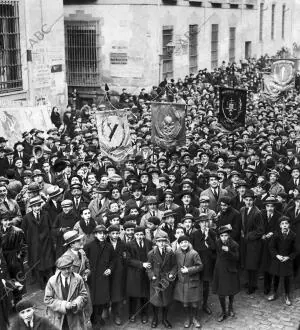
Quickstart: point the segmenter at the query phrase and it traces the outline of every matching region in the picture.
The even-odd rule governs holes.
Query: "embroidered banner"
[[[4,107],[0,109],[0,135],[5,137],[9,142],[7,143],[11,146],[20,139],[24,131],[29,131],[34,128],[40,129],[46,131],[54,127],[50,119],[51,107],[45,106],[18,106],[14,107]]]
[[[180,146],[185,145],[186,138],[185,123],[185,104],[167,103],[151,103],[152,117],[152,142],[156,145],[165,149],[168,149],[176,146]]]
[[[219,117],[218,119],[220,124],[227,130],[232,131],[240,127],[245,126],[245,120],[247,101],[247,91],[243,89],[239,89],[226,87],[220,87],[219,92],[219,96],[220,100],[219,105]]]
[[[127,155],[133,151],[132,147],[129,124],[127,118],[127,110],[109,110],[107,111],[102,111],[96,114],[97,130],[98,128],[99,145],[102,152],[104,154],[113,160],[119,162],[123,160]]]

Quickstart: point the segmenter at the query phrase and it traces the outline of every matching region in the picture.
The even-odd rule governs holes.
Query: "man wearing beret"
[[[107,240],[107,228],[103,225],[98,225],[94,230],[95,239],[87,244],[85,248],[86,255],[90,263],[91,274],[88,279],[88,283],[90,288],[93,311],[91,318],[91,321],[94,326],[104,325],[105,323],[101,316],[105,305],[109,303],[111,298],[110,293],[111,276],[115,266],[115,252],[112,245]]]
[[[84,308],[87,303],[88,296],[84,282],[81,276],[73,272],[72,268],[74,259],[71,256],[67,255],[59,258],[56,263],[57,271],[49,280],[46,286],[44,300],[44,302],[47,306],[48,318],[58,329],[65,330],[87,330],[84,312]]]
[[[51,323],[47,318],[39,316],[35,312],[35,306],[34,302],[28,299],[22,299],[16,306],[16,310],[18,314],[13,320],[10,326],[9,330],[28,330],[26,329],[43,330],[45,329],[50,330],[58,330],[58,328]]]
[[[127,291],[129,307],[129,314],[130,322],[135,322],[138,311],[140,311],[142,319],[142,324],[148,323],[147,303],[149,296],[149,281],[147,276],[147,272],[151,266],[147,259],[148,254],[152,248],[152,242],[146,239],[145,238],[145,228],[138,226],[134,230],[135,234],[133,235],[135,236],[133,240],[127,244],[127,254],[128,252],[127,261]],[[138,303],[140,303],[140,307],[144,307],[142,309],[138,310]]]

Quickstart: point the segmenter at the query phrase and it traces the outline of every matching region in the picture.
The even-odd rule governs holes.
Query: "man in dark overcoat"
[[[173,283],[176,277],[176,272],[177,264],[175,255],[171,247],[166,245],[169,243],[168,234],[163,231],[158,231],[154,238],[156,245],[148,254],[148,261],[152,267],[148,270],[148,274],[150,281],[150,299],[153,309],[153,318],[151,326],[152,328],[156,328],[158,324],[158,318],[159,308],[162,307],[162,324],[167,328],[172,328],[172,326],[168,320],[167,316],[168,312],[168,307],[173,300],[173,290],[174,288]]]
[[[296,250],[298,253],[294,260],[294,275],[296,276],[300,276],[300,195],[299,195],[295,197],[295,205],[292,206],[287,209],[286,214],[291,220],[291,227],[292,231],[296,234]]]
[[[136,318],[138,301],[140,303],[140,307],[144,307],[140,311],[142,319],[142,323],[144,324],[148,322],[147,304],[149,296],[149,280],[146,272],[150,269],[151,265],[148,261],[148,254],[152,248],[152,242],[146,239],[145,238],[145,228],[138,226],[134,229],[135,233],[135,237],[132,241],[127,244],[127,261],[128,265],[127,270],[127,294],[129,298],[129,312],[130,322],[135,322]]]
[[[111,276],[110,287],[110,294],[112,311],[114,323],[117,325],[121,325],[121,313],[123,302],[125,298],[126,280],[126,243],[120,239],[120,227],[115,225],[111,225],[108,229],[108,233],[109,237],[108,240],[112,246],[114,250],[115,254],[115,260],[114,269]]]
[[[232,239],[239,243],[240,242],[241,232],[242,221],[241,214],[238,210],[234,209],[231,205],[231,200],[229,196],[225,196],[221,198],[220,199],[220,211],[217,216],[216,220],[217,228],[222,227],[220,226],[230,225],[232,231],[231,234]]]
[[[86,245],[85,249],[86,255],[90,262],[90,267],[91,273],[88,279],[88,284],[90,288],[93,311],[91,318],[92,324],[96,326],[103,325],[105,324],[101,316],[103,311],[104,306],[110,302],[110,286],[111,276],[114,269],[115,255],[113,247],[107,240],[107,230],[104,225],[98,225],[94,230],[95,239]]]
[[[295,233],[290,230],[290,218],[283,216],[279,218],[279,222],[280,229],[272,238],[269,246],[270,252],[272,259],[271,261],[270,272],[274,277],[274,293],[267,299],[270,301],[277,299],[277,292],[281,276],[284,280],[285,304],[289,306],[292,304],[290,300],[290,279],[293,274],[293,261],[297,253],[295,246],[296,238]]]
[[[55,253],[52,234],[51,220],[47,212],[41,209],[43,201],[39,195],[30,199],[29,206],[32,210],[32,211],[26,214],[22,222],[22,228],[24,232],[28,250],[28,264],[39,283],[43,290],[49,278],[52,274],[52,270],[55,264]]]
[[[216,236],[215,232],[211,229],[209,229],[209,218],[207,214],[200,214],[198,219],[200,228],[191,235],[191,242],[193,247],[198,253],[200,257],[203,264],[203,270],[200,274],[203,285],[203,299],[202,308],[204,312],[210,315],[212,312],[208,305],[209,288],[209,284],[212,279],[216,256],[215,251],[215,244]]]
[[[278,201],[273,197],[268,197],[265,202],[265,210],[262,210],[262,215],[264,226],[264,234],[262,237],[263,244],[263,248],[261,264],[260,270],[264,272],[264,294],[269,294],[270,292],[272,281],[272,276],[269,272],[271,257],[269,249],[269,244],[271,239],[275,233],[279,230],[278,221],[281,215],[276,209],[277,204],[278,206]]]
[[[254,293],[257,287],[257,277],[261,259],[262,247],[262,237],[264,233],[264,229],[262,216],[260,211],[254,204],[254,194],[252,190],[248,190],[244,196],[245,203],[245,207],[241,208],[242,220],[242,237],[241,241],[242,247],[241,251],[242,253],[241,262],[242,266],[248,271],[248,294]]]

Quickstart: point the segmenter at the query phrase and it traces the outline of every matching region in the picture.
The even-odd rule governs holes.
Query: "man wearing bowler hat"
[[[47,307],[48,318],[58,329],[65,330],[86,330],[87,328],[84,312],[84,308],[87,303],[87,293],[84,282],[81,276],[76,273],[72,270],[74,260],[71,256],[67,255],[59,258],[56,263],[57,271],[49,280],[45,289],[44,302]]]

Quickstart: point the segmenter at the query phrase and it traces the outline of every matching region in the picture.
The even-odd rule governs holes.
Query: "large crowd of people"
[[[4,137],[0,137],[0,329],[86,329],[90,322],[94,329],[105,327],[104,315],[110,313],[115,324],[136,323],[139,315],[143,324],[150,322],[153,329],[161,323],[167,329],[172,328],[172,318],[168,309],[175,300],[181,303],[185,314],[182,324],[185,328],[201,326],[200,311],[212,315],[210,300],[212,294],[218,295],[221,312],[215,322],[236,316],[234,309],[234,296],[242,290],[241,273],[246,278],[245,289],[250,296],[258,290],[258,277],[263,276],[263,292],[270,303],[278,297],[278,288],[281,278],[284,285],[284,303],[291,306],[291,280],[299,276],[300,262],[300,98],[297,86],[281,95],[277,101],[269,101],[261,93],[263,73],[270,65],[271,59],[265,56],[233,64],[224,63],[212,72],[205,69],[177,81],[166,79],[150,91],[142,89],[137,96],[124,89],[117,104],[110,104],[111,98],[107,92],[105,104],[77,107],[70,103],[62,117],[58,108],[54,107],[51,116],[54,129],[44,132],[37,128],[24,132],[13,148]],[[166,150],[151,144],[151,101],[185,102],[186,106],[186,145]],[[118,164],[100,150],[95,114],[106,108],[127,108],[133,152]],[[232,86],[247,89],[247,112],[245,126],[232,132],[223,131],[218,122],[218,86]],[[44,302],[47,307],[47,317],[38,316],[34,309],[35,303],[24,296],[27,287],[35,283],[45,290]],[[11,310],[18,312],[11,322]],[[128,306],[128,315],[124,312],[125,300]]]

